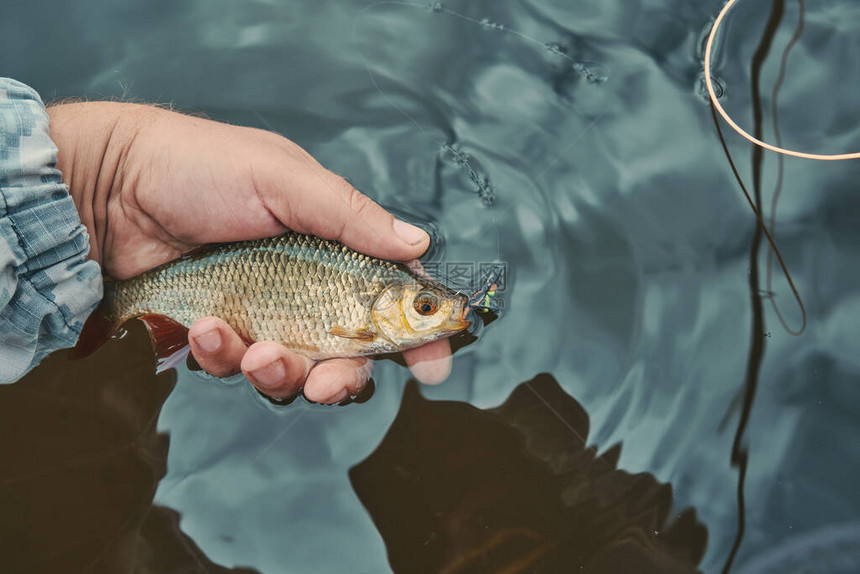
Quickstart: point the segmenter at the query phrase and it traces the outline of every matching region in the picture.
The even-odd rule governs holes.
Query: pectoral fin
[[[362,328],[356,331],[350,331],[338,325],[334,325],[329,332],[331,335],[343,338],[360,340],[369,342],[374,340],[376,338],[376,334],[366,328]]]

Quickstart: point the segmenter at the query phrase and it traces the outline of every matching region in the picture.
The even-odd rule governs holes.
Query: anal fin
[[[188,328],[167,316],[155,314],[149,314],[138,317],[146,326],[157,358],[157,374],[175,367],[187,358],[190,349],[188,342]]]

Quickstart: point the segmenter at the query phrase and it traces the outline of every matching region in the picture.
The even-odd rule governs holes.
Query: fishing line
[[[511,35],[529,44],[543,49],[554,56],[567,62],[570,67],[590,83],[601,83],[607,80],[607,75],[599,68],[590,67],[567,54],[563,46],[554,42],[543,42],[529,35],[500,23],[492,21],[488,18],[479,19],[468,16],[447,8],[440,2],[423,3],[393,0],[383,0],[364,7],[355,18],[352,29],[353,42],[374,87],[387,102],[417,128],[424,138],[431,138],[420,123],[409,112],[392,100],[381,86],[357,39],[357,26],[360,18],[374,8],[385,5],[401,6],[425,10],[431,13],[443,13],[489,31]],[[450,142],[445,141],[439,148],[441,160],[447,154],[456,166],[465,171],[467,176],[475,187],[475,192],[487,208],[494,207],[496,196],[495,191],[488,176],[481,170],[474,167],[471,162],[471,156],[454,141]],[[501,237],[500,226],[496,211],[492,209],[490,213],[496,232],[497,261],[501,259]],[[485,281],[485,277],[478,277],[479,282]]]
[[[745,131],[732,119],[719,102],[715,92],[710,72],[712,47],[718,30],[727,14],[739,0],[728,0],[714,22],[707,40],[704,59],[704,68],[705,82],[710,101],[720,115],[738,134],[759,147],[781,154],[800,158],[827,161],[853,159],[860,159],[860,152],[837,154],[821,154],[804,152],[787,149],[779,146],[769,144],[757,138]]]
[[[712,104],[711,111],[721,144],[736,180],[737,180],[746,199],[756,218],[758,226],[760,227],[768,242],[790,287],[794,298],[798,305],[802,315],[802,323],[800,328],[795,331],[786,326],[787,331],[792,334],[798,335],[802,333],[805,329],[807,321],[807,315],[804,304],[795,285],[792,277],[774,240],[772,235],[764,221],[741,177],[729,151],[720,129],[715,108]]]
[[[781,146],[781,135],[779,127],[777,102],[779,92],[784,82],[788,56],[791,50],[799,40],[804,28],[805,10],[804,0],[798,0],[799,10],[798,22],[794,32],[782,54],[778,75],[773,88],[771,103],[773,128],[777,146]],[[793,330],[786,321],[773,294],[772,287],[772,268],[774,252],[771,248],[767,253],[766,278],[766,289],[770,296],[771,305],[779,321],[785,330],[793,335],[799,335],[805,330],[806,322],[805,310],[801,307],[803,321],[799,330]],[[775,222],[778,202],[782,189],[784,170],[784,155],[778,153],[777,157],[778,163],[777,177],[771,202],[770,223],[770,234],[775,235]]]
[[[607,76],[596,72],[568,55],[560,45],[553,43],[544,43],[523,33],[486,19],[478,20],[458,13],[445,7],[439,2],[423,4],[390,0],[377,2],[365,7],[354,21],[352,31],[353,41],[375,88],[385,100],[419,130],[424,138],[431,138],[417,120],[389,97],[378,83],[369,63],[357,42],[356,29],[359,17],[374,7],[387,4],[427,9],[435,13],[441,12],[487,29],[511,34],[533,45],[541,47],[551,54],[569,62],[572,68],[579,73],[590,83],[601,83],[607,80]],[[470,162],[471,157],[455,143],[443,142],[439,151],[451,154],[457,166],[466,171],[469,178],[477,187],[478,194],[487,208],[494,208],[495,194],[486,175],[480,170],[474,169]],[[480,304],[486,302],[486,296],[493,293],[493,285],[499,278],[500,269],[493,269],[484,277],[479,277],[478,291],[472,293],[470,303]],[[543,404],[557,418],[579,439],[585,444],[587,440],[566,420],[528,383],[528,388]],[[490,210],[496,232],[497,261],[501,256],[501,234],[496,209]],[[566,148],[572,148],[604,116],[602,115],[593,120]],[[604,456],[595,454],[594,463],[603,465],[610,470],[615,470],[617,466],[608,464]],[[490,347],[489,351],[497,356],[500,361],[505,361],[497,349]],[[488,201],[482,193],[488,190],[492,195],[492,200]],[[545,170],[545,172],[565,154],[561,153]],[[513,203],[502,210],[508,210]],[[506,269],[502,268],[502,272],[507,273]]]
[[[720,128],[716,118],[716,112],[739,134],[760,148],[772,151],[784,155],[820,160],[835,160],[860,158],[860,153],[835,155],[806,154],[770,145],[747,133],[735,123],[722,107],[715,93],[710,72],[710,64],[712,45],[718,29],[728,11],[738,0],[729,0],[720,13],[712,26],[705,49],[704,68],[705,80],[712,112],[718,132]],[[752,211],[770,246],[768,270],[770,267],[770,252],[775,256],[786,279],[801,313],[801,326],[795,330],[788,325],[778,308],[772,295],[770,297],[779,321],[790,334],[799,335],[805,330],[807,322],[805,306],[773,237],[774,221],[775,215],[772,209],[770,229],[764,221],[760,212],[743,182],[720,133],[720,140],[733,172]],[[782,83],[788,51],[797,41],[802,31],[802,17],[801,23],[783,53],[781,64],[780,77],[774,88],[773,102]],[[782,163],[780,163],[780,176],[775,193],[774,201],[778,198],[781,185]],[[771,292],[770,274],[768,275],[767,290]],[[782,142],[777,128],[775,128],[778,142]],[[776,109],[774,105],[774,118],[776,118]]]
[[[394,0],[381,0],[365,7],[356,19],[369,10],[382,5],[397,5],[425,9],[435,13],[443,13],[489,30],[510,34],[516,36],[526,42],[542,48],[548,52],[568,61],[573,69],[581,74],[589,81],[595,83],[600,83],[607,80],[607,75],[586,66],[584,62],[577,61],[566,53],[565,48],[557,43],[551,42],[543,42],[522,32],[486,18],[479,20],[449,9],[440,2],[431,2],[427,4]],[[353,37],[355,30],[355,21],[353,31]]]
[[[358,41],[357,28],[359,21],[366,13],[375,8],[384,5],[405,6],[415,8],[428,9],[432,12],[445,12],[458,16],[460,15],[443,7],[441,3],[423,4],[390,0],[383,0],[364,7],[354,19],[352,29],[352,40],[375,89],[385,100],[392,107],[416,127],[423,138],[431,141],[435,140],[413,116],[394,101],[389,96],[379,83],[373,70]],[[480,176],[469,164],[469,156],[461,151],[452,137],[453,144],[446,141],[439,146],[439,160],[443,152],[451,153],[459,167],[467,169],[471,180],[478,186],[477,193],[487,207],[491,207],[496,196],[492,191],[492,200],[487,201],[486,189],[491,189],[488,178],[481,172]],[[494,213],[490,212],[496,232],[497,260],[501,258],[500,243],[500,227]],[[472,285],[462,287],[471,292]],[[459,291],[461,286],[449,286]],[[437,280],[443,278],[435,276]]]
[[[746,511],[745,484],[749,463],[749,450],[744,441],[755,398],[765,351],[765,323],[762,300],[760,296],[759,259],[762,231],[768,231],[764,225],[756,225],[750,250],[748,279],[752,318],[749,349],[744,380],[744,398],[732,445],[730,463],[739,470],[736,491],[737,517],[736,535],[721,574],[729,574],[744,539],[746,528]],[[761,108],[760,88],[762,68],[769,54],[775,36],[784,15],[784,0],[772,0],[771,10],[760,40],[751,59],[751,95],[755,134],[761,137],[763,116]],[[764,149],[755,145],[752,149],[752,181],[756,208],[760,209],[762,198],[761,190]],[[717,122],[712,106],[712,118]]]
[[[759,291],[758,256],[761,234],[766,236],[772,248],[768,253],[768,291],[770,287],[770,273],[771,253],[776,255],[791,286],[803,314],[802,331],[806,324],[806,315],[790,277],[774,244],[770,233],[774,228],[776,204],[782,184],[783,170],[782,154],[779,158],[779,170],[772,205],[770,232],[760,217],[761,195],[761,167],[764,147],[754,146],[752,159],[753,181],[756,200],[753,204],[749,193],[735,165],[721,130],[713,99],[710,105],[712,118],[724,152],[734,174],[757,218],[757,223],[750,254],[749,284],[753,318],[750,348],[746,368],[743,403],[731,450],[731,464],[738,468],[738,479],[736,492],[738,520],[736,535],[722,570],[723,574],[730,572],[744,538],[746,517],[745,504],[745,481],[748,469],[749,449],[742,443],[750,419],[765,349],[764,334],[764,319]],[[771,11],[764,33],[752,58],[752,83],[751,87],[755,133],[760,136],[762,120],[759,86],[762,67],[784,13],[784,0],[773,0]],[[783,51],[779,74],[773,90],[771,100],[773,111],[774,129],[778,144],[780,143],[776,105],[779,91],[783,81],[788,54],[799,38],[803,27],[803,0],[799,0],[800,18],[795,32]],[[791,332],[778,310],[775,301],[770,298],[784,327]]]

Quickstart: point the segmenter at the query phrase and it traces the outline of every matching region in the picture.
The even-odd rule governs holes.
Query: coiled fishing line
[[[718,29],[730,10],[739,0],[728,0],[718,15],[713,25],[707,40],[704,59],[704,72],[706,86],[711,103],[723,119],[740,135],[754,144],[768,150],[785,155],[801,158],[827,161],[853,159],[860,159],[860,152],[837,154],[820,154],[797,151],[784,148],[769,144],[756,138],[741,128],[729,115],[723,108],[716,95],[711,77],[711,56],[712,48]]]

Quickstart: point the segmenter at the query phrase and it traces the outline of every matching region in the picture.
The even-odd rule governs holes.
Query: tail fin
[[[97,310],[90,315],[86,322],[76,345],[71,351],[70,356],[73,359],[82,359],[88,357],[104,344],[119,328],[120,324],[110,318],[104,305],[101,305]]]
[[[150,312],[135,313],[126,309],[122,311],[115,307],[116,291],[123,289],[123,282],[115,282],[105,277],[105,293],[101,304],[95,312],[87,319],[77,343],[70,353],[71,359],[82,359],[92,354],[117,332],[122,323],[131,318],[139,318],[146,326],[157,360],[156,374],[174,368],[186,359],[190,351],[188,340],[188,328],[167,316]]]
[[[111,303],[114,299],[114,291],[119,283],[104,276],[104,296],[99,306],[90,316],[85,323],[76,345],[71,351],[69,355],[71,359],[76,360],[85,358],[91,355],[116,333],[122,322],[117,317],[116,310]]]
[[[186,359],[190,350],[188,343],[188,329],[171,318],[156,314],[147,314],[136,317],[145,324],[154,349],[157,362],[156,374],[176,366]],[[77,344],[70,353],[70,357],[75,360],[85,358],[92,354],[114,335],[119,328],[121,323],[111,319],[109,315],[103,307],[99,307],[88,319],[85,324]]]

